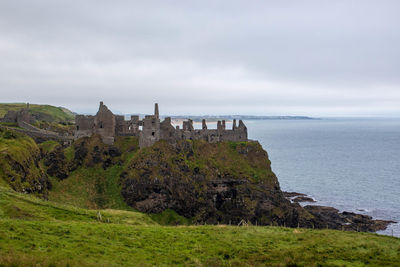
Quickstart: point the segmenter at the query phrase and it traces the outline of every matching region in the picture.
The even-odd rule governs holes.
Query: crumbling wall
[[[116,136],[138,136],[139,134],[139,116],[131,116],[131,119],[127,121],[125,120],[124,116],[120,115],[115,115],[116,121]]]
[[[14,111],[10,110],[10,112],[9,110],[1,120],[2,122],[11,123],[15,123],[19,122],[17,120],[17,111]]]
[[[164,119],[164,121],[160,123],[160,139],[162,140],[166,140],[170,143],[174,143],[177,139],[178,138],[177,134],[178,134],[177,130],[172,126],[170,117]]]
[[[104,143],[108,144],[112,144],[114,143],[116,127],[116,122],[115,115],[108,109],[106,105],[104,105],[102,101],[100,104],[99,111],[98,111],[95,117],[94,122],[95,133],[100,135],[101,136]]]
[[[0,121],[10,123],[16,123],[21,124],[19,123],[23,122],[31,124],[35,122],[34,118],[31,115],[29,111],[29,105],[28,103],[27,108],[23,108],[18,111],[9,110],[5,115]]]
[[[140,133],[139,143],[140,147],[145,147],[153,145],[156,142],[160,140],[160,119],[158,118],[154,115],[146,115],[144,119],[143,120],[143,127],[141,132]]]
[[[94,116],[76,115],[75,118],[75,123],[76,127],[75,134],[75,139],[86,136],[91,136],[94,132]]]

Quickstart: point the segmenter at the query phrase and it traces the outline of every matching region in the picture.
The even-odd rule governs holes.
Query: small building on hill
[[[32,124],[36,121],[35,120],[31,115],[29,111],[29,104],[28,102],[26,108],[23,108],[17,111],[11,110],[8,111],[2,119],[0,119],[1,122],[12,123],[16,123],[20,126],[24,123]]]

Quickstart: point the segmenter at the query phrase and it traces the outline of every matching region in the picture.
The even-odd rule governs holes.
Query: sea
[[[323,118],[306,120],[261,120],[245,121],[250,139],[258,140],[267,152],[272,163],[272,169],[277,176],[282,190],[304,193],[318,201],[312,205],[321,205],[334,207],[342,211],[347,211],[369,215],[376,219],[390,220],[400,222],[400,119],[364,118]],[[387,229],[377,233],[400,237],[400,223],[389,224]]]

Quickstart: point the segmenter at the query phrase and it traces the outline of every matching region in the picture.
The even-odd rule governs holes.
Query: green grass
[[[74,147],[72,146],[67,147],[64,151],[64,155],[65,157],[68,161],[72,161],[74,158],[74,152],[75,154]]]
[[[54,122],[59,122],[72,121],[74,118],[74,114],[66,108],[61,107],[57,107],[49,105],[30,104],[30,112],[31,114],[40,118],[45,121]],[[2,117],[10,110],[18,111],[19,110],[26,107],[26,103],[0,103],[0,117]]]
[[[153,220],[162,225],[191,225],[192,221],[189,219],[179,215],[174,210],[168,209],[163,212],[159,214],[151,214],[149,215]]]
[[[0,187],[0,265],[11,266],[146,266],[163,265],[226,266],[397,266],[400,261],[400,239],[391,237],[367,233],[346,232],[331,230],[311,230],[276,227],[242,227],[221,225],[217,226],[162,226],[153,221],[150,216],[137,212],[109,210],[88,210],[41,200]],[[98,211],[102,215],[100,221]]]
[[[73,222],[86,222],[90,223],[97,222],[120,223],[130,225],[153,225],[157,223],[147,215],[139,212],[130,212],[119,210],[104,209],[100,211],[80,208],[72,205],[67,205],[50,201],[46,201],[38,198],[31,195],[18,193],[6,188],[0,186],[0,219],[12,219],[28,221],[49,221],[56,222],[60,221]],[[98,215],[99,211],[101,215],[101,221]]]
[[[132,162],[140,167],[127,170],[129,177],[139,177],[148,161],[157,161],[167,163],[172,173],[177,177],[182,173],[181,169],[176,162],[180,162],[193,173],[196,168],[205,176],[213,180],[220,174],[256,182],[260,181],[272,188],[275,186],[277,179],[271,169],[267,154],[258,142],[220,142],[216,144],[211,144],[205,141],[199,140],[190,141],[186,140],[181,143],[187,143],[190,148],[179,152],[171,145],[164,141],[160,141],[150,147],[143,148],[133,157]],[[150,178],[162,179],[163,175],[160,172],[161,166],[154,166],[151,170]],[[190,149],[192,153],[188,153]]]
[[[132,210],[124,201],[120,193],[119,176],[122,169],[122,166],[115,165],[105,170],[100,167],[87,168],[83,167],[78,168],[76,171],[72,172],[68,178],[60,181],[54,178],[51,179],[53,186],[49,193],[49,199],[61,203],[66,203],[85,208],[108,208],[126,210]]]
[[[117,163],[105,169],[102,167],[101,163],[93,166],[80,166],[70,174],[68,178],[61,181],[55,178],[51,178],[52,184],[52,188],[49,192],[49,199],[61,203],[66,203],[85,208],[94,208],[92,209],[104,208],[126,210],[133,210],[125,202],[121,194],[120,176],[121,172],[125,169],[130,159],[134,156],[138,149],[138,138],[132,137],[122,137],[117,139],[114,145],[122,152],[121,156],[114,159]],[[93,137],[87,144],[89,151],[92,151],[94,146],[107,147],[107,145],[102,144],[99,138]],[[64,150],[64,155],[67,161],[73,160],[75,151],[74,146],[70,146]],[[89,159],[86,159],[86,163],[88,163]]]
[[[18,123],[6,122],[0,122],[0,126],[10,127],[15,128],[20,128],[18,125]]]
[[[60,145],[60,143],[56,141],[52,140],[47,140],[49,141],[46,141],[38,145],[41,150],[45,153],[48,153],[52,151],[59,145]]]
[[[60,120],[52,121],[48,121],[54,119],[47,119],[47,121],[41,120],[37,120],[33,125],[37,127],[37,128],[44,129],[50,131],[56,132],[63,135],[73,135],[75,130],[75,125],[70,121],[58,121]],[[41,117],[42,119],[46,119],[47,118]]]

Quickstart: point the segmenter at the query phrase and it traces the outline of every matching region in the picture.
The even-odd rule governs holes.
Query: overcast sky
[[[400,116],[400,1],[373,0],[257,1],[207,1],[167,1],[114,1],[0,0],[0,102],[20,102],[45,103],[66,107],[78,112],[95,113],[101,99],[116,113],[152,113],[154,101],[160,103],[160,114],[245,114],[268,115],[353,116]]]

